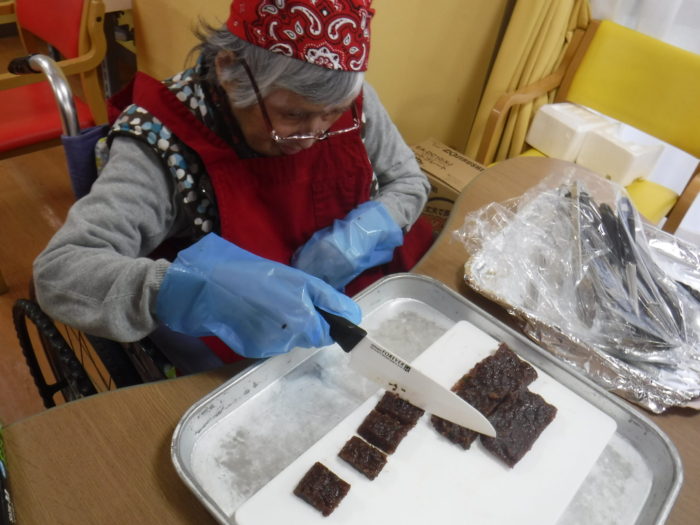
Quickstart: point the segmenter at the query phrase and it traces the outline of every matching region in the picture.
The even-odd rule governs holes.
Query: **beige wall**
[[[198,42],[191,30],[197,26],[199,17],[213,25],[223,24],[227,17],[230,0],[133,0],[133,10],[135,39],[137,50],[138,69],[156,78],[165,78],[183,69],[188,52]]]
[[[384,104],[408,143],[413,144],[431,136],[461,151],[463,151],[486,76],[507,0],[375,0],[376,15],[373,21],[373,41],[367,78],[377,90]]]
[[[413,144],[431,136],[459,150],[464,149],[493,52],[507,0],[375,0],[373,4],[376,12],[372,27],[373,39],[367,78],[377,90],[384,104],[408,143]],[[190,31],[200,16],[215,25],[224,21],[228,12],[229,0],[134,0],[134,17],[139,69],[158,78],[164,78],[182,69],[185,57],[195,40]]]

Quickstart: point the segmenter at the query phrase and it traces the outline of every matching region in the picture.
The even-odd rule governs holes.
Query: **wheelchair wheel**
[[[13,307],[13,317],[19,342],[26,361],[46,408],[55,406],[54,395],[60,391],[65,401],[71,401],[85,396],[118,388],[171,377],[170,366],[155,346],[147,338],[136,343],[124,344],[102,338],[91,336],[64,324],[54,321],[45,314],[34,300],[20,298]],[[51,375],[56,382],[48,383]],[[50,375],[45,372],[48,367]]]
[[[72,400],[95,394],[97,389],[71,347],[52,321],[34,301],[23,299],[16,301],[13,307],[13,319],[19,343],[26,361],[46,408],[55,406],[54,395],[60,392],[66,401]],[[55,382],[49,383],[48,378],[39,362],[38,355],[45,355],[50,370]],[[36,351],[37,347],[43,350],[41,354]]]

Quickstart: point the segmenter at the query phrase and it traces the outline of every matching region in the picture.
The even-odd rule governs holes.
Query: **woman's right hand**
[[[209,234],[193,245],[180,252],[167,271],[158,293],[156,313],[161,322],[173,330],[193,336],[216,335],[237,353],[246,357],[261,358],[287,352],[295,347],[319,347],[332,344],[328,325],[318,313],[316,307],[347,318],[356,324],[361,321],[361,310],[353,300],[319,279],[289,266],[257,256],[214,234]]]

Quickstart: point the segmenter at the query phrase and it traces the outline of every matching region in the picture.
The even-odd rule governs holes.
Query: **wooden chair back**
[[[80,82],[80,92],[92,118],[89,125],[107,123],[107,111],[102,87],[100,66],[105,56],[107,47],[104,31],[104,18],[105,8],[103,0],[62,0],[58,2],[51,0],[16,0],[12,2],[0,2],[0,14],[14,14],[22,43],[27,54],[47,53],[47,44],[59,52],[62,57],[57,63],[66,77],[76,76]],[[11,73],[2,73],[0,77],[0,90],[13,90],[12,95],[5,95],[6,100],[12,100],[22,107],[15,110],[25,112],[25,119],[32,117],[32,109],[39,93],[38,84],[47,83],[45,76],[40,74],[15,75]],[[45,142],[45,134],[36,129],[35,135],[42,138],[33,142],[31,138],[17,142],[23,145],[16,150],[3,148],[0,158],[26,152],[58,142],[54,140]],[[36,117],[38,127],[45,115]],[[7,119],[2,125],[13,126]]]
[[[85,52],[89,44],[87,33],[81,30],[87,22],[87,10],[84,9],[86,2],[82,0],[62,0],[59,6],[53,0],[15,0],[17,22],[25,48],[31,52],[39,52],[33,50],[35,36],[54,47],[66,58],[75,58]]]
[[[511,107],[527,103],[555,90],[554,102],[570,102],[586,106],[649,134],[700,159],[700,55],[679,48],[607,20],[593,20],[585,30],[574,34],[562,62],[556,71],[537,82],[501,96],[491,111],[476,160],[485,164],[491,164],[501,128]],[[700,168],[690,180],[673,207],[664,226],[664,230],[674,232],[700,190]]]
[[[700,56],[612,22],[606,20],[592,22],[568,66],[555,97],[555,102],[567,101],[586,106],[647,133],[700,159]]]

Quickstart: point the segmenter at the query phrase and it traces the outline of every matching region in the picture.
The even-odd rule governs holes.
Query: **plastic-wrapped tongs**
[[[465,266],[465,280],[471,288],[502,305],[523,321],[523,331],[540,345],[579,369],[602,386],[658,413],[671,406],[681,406],[700,398],[700,305],[695,292],[700,290],[700,251],[647,223],[636,212],[623,189],[595,174],[571,168],[563,173],[554,173],[520,197],[504,203],[491,204],[466,216],[462,229],[455,232],[470,254]]]
[[[575,239],[572,266],[578,274],[575,285],[576,309],[580,321],[600,335],[597,342],[608,353],[628,361],[673,364],[677,359],[669,354],[669,350],[682,346],[687,336],[683,302],[678,299],[677,285],[657,266],[644,242],[637,242],[638,236],[643,237],[643,231],[630,201],[625,195],[618,196],[614,209],[606,203],[598,204],[575,182],[566,194],[570,200]]]

